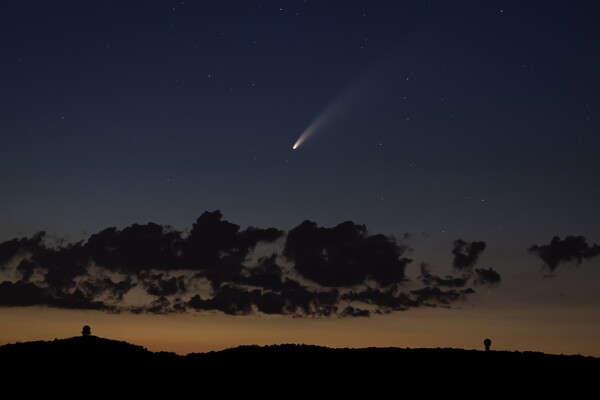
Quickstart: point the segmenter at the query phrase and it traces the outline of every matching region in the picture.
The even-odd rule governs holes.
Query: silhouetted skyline
[[[361,393],[381,393],[398,388],[398,376],[411,387],[421,387],[431,384],[433,369],[437,375],[433,386],[427,390],[429,394],[445,394],[468,374],[470,392],[486,390],[495,385],[497,393],[508,393],[517,390],[534,390],[539,393],[566,389],[577,395],[593,389],[600,358],[548,354],[533,352],[486,351],[445,348],[422,349],[392,348],[335,349],[305,344],[287,344],[268,346],[239,346],[217,352],[187,354],[183,356],[165,352],[152,352],[138,345],[94,336],[87,336],[0,346],[0,357],[8,367],[5,376],[10,382],[29,384],[36,382],[43,390],[54,381],[96,383],[98,377],[110,373],[113,379],[107,379],[96,391],[132,390],[142,394],[164,390],[177,394],[182,387],[189,390],[182,382],[192,381],[200,376],[208,382],[222,381],[227,370],[226,379],[237,383],[227,390],[229,394],[246,395],[251,391],[255,382],[260,381],[262,395],[281,390],[275,383],[286,382],[292,376],[301,381],[300,392],[308,395],[316,390],[332,391],[341,395]],[[560,377],[555,384],[547,384],[547,377],[558,372]],[[41,365],[53,361],[53,368],[29,368],[32,364]],[[355,376],[360,371],[356,384],[347,383],[348,376]],[[149,374],[156,378],[151,385],[144,383]]]

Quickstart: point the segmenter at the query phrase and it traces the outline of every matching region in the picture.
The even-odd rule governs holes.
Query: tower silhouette
[[[485,351],[490,351],[490,347],[492,343],[492,341],[488,338],[486,338],[483,343],[484,343],[485,349]]]

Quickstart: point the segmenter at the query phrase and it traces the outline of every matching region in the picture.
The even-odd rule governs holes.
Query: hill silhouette
[[[34,382],[75,382],[98,386],[98,382],[104,382],[103,388],[114,387],[142,390],[177,390],[183,388],[182,384],[223,385],[229,394],[243,394],[261,388],[264,395],[277,393],[275,388],[285,383],[290,393],[328,390],[332,393],[374,393],[380,390],[408,388],[440,393],[459,390],[509,391],[514,389],[539,391],[560,389],[577,390],[594,385],[600,369],[600,359],[594,357],[555,355],[533,352],[484,351],[447,348],[413,349],[407,348],[379,348],[341,349],[307,345],[290,344],[266,346],[244,346],[205,353],[192,353],[184,356],[166,352],[152,352],[139,345],[92,336],[82,336],[64,339],[11,344],[0,346],[0,358],[5,378]]]

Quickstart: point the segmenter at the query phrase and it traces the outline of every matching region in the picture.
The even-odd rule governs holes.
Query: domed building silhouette
[[[86,325],[84,326],[83,326],[81,334],[85,337],[91,336],[91,330],[90,326]]]

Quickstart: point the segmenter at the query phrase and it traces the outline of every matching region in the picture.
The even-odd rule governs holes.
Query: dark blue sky
[[[6,1],[2,6],[2,150],[4,187],[2,235],[9,236],[41,229],[74,234],[97,227],[151,221],[180,226],[188,225],[204,210],[220,209],[238,223],[291,227],[307,217],[327,225],[349,219],[391,231],[484,229],[488,226],[538,225],[543,229],[594,230],[591,221],[598,220],[597,162],[600,52],[596,2],[467,1],[457,2],[310,2],[216,2],[123,1],[81,2]],[[375,90],[356,90],[354,104],[294,153],[290,147],[308,124],[332,101],[360,81]]]
[[[5,1],[0,6],[0,121],[3,194],[0,203],[0,241],[44,231],[69,240],[80,240],[106,227],[152,222],[187,230],[204,211],[220,209],[226,219],[242,226],[274,227],[288,231],[307,218],[325,227],[349,220],[365,225],[370,232],[402,237],[407,232],[416,259],[449,269],[453,240],[486,241],[487,264],[509,278],[526,270],[540,275],[542,262],[527,252],[529,245],[549,243],[553,236],[582,235],[591,243],[600,241],[600,163],[597,158],[600,147],[600,5],[595,1],[124,1]],[[291,147],[308,125],[332,104],[341,104],[339,111],[296,151]]]

